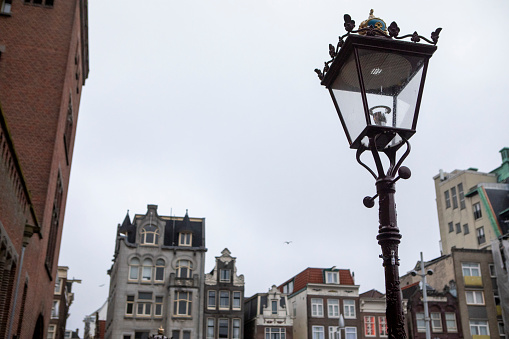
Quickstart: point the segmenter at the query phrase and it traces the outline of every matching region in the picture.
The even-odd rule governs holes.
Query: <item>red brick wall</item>
[[[80,42],[81,38],[80,7],[81,0],[55,0],[52,8],[41,5],[24,4],[24,0],[12,0],[12,16],[0,16],[0,44],[6,47],[0,58],[0,101],[26,183],[30,192],[36,215],[41,227],[41,236],[34,235],[26,249],[21,278],[21,292],[24,282],[28,281],[26,304],[31,306],[25,308],[21,337],[31,337],[38,317],[43,314],[45,331],[49,323],[54,280],[56,272],[70,171],[70,162],[76,127],[83,74],[76,80],[76,70],[81,70],[80,63],[86,59],[81,54]],[[56,240],[55,259],[51,272],[46,271],[45,260],[57,179],[60,173],[62,179],[63,197]],[[0,217],[18,253],[21,253],[23,225],[19,224],[19,213],[14,209],[18,217],[3,207]],[[69,95],[72,95],[73,119],[70,147],[69,164],[66,158],[63,137],[67,119]],[[15,197],[1,197],[0,205],[15,204]],[[21,305],[18,301],[13,329],[17,329]]]

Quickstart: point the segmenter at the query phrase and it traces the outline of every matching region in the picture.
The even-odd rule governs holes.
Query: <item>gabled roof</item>
[[[368,291],[360,294],[359,297],[362,298],[373,298],[371,299],[384,298],[385,296],[386,295],[382,293],[375,289],[372,289]]]
[[[278,287],[282,292],[283,286],[292,281],[294,284],[293,293],[297,292],[305,288],[309,284],[325,284],[325,276],[324,271],[331,271],[339,272],[339,281],[340,285],[355,285],[354,280],[351,273],[349,269],[339,269],[317,268],[312,268],[308,267],[297,275],[286,281]]]

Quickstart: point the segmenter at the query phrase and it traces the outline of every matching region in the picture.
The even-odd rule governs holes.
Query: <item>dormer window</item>
[[[192,244],[192,233],[188,232],[183,232],[179,234],[179,246],[186,246],[190,247]]]
[[[326,274],[326,284],[339,284],[339,275],[337,271],[336,272],[332,271],[327,271]]]
[[[141,244],[146,245],[156,245],[158,244],[159,236],[159,229],[154,225],[148,225],[144,227],[143,228],[141,232]]]

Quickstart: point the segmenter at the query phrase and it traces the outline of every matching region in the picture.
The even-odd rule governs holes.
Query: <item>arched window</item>
[[[192,262],[189,260],[178,260],[177,263],[177,277],[180,278],[191,278],[192,274]]]
[[[144,227],[143,228],[141,232],[141,244],[148,245],[156,245],[158,244],[159,236],[159,229],[154,225],[148,225]]]
[[[153,263],[151,259],[146,259],[143,261],[142,272],[142,281],[151,281],[152,279],[152,275]]]
[[[155,277],[155,281],[163,281],[164,279],[165,261],[162,259],[158,259],[156,260]]]
[[[133,280],[137,281],[139,277],[139,272],[140,260],[137,258],[133,258],[130,260],[129,267],[129,280]]]

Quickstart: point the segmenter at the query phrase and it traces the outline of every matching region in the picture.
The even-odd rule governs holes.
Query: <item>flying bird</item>
[[[284,244],[290,245],[289,244],[293,242],[291,241],[284,241]]]

